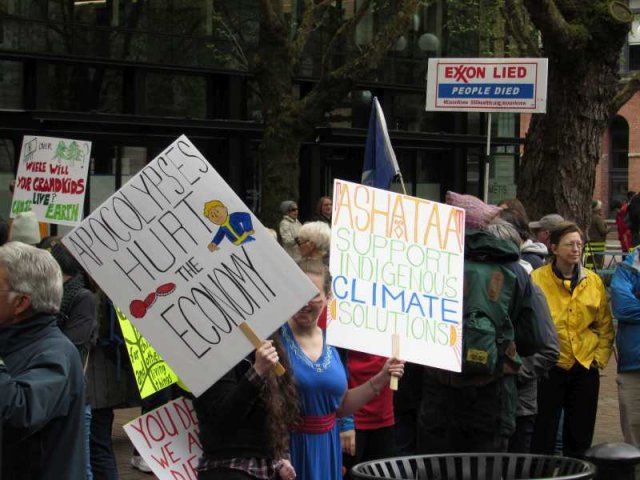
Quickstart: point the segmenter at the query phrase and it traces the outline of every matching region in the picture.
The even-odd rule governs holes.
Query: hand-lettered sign
[[[328,310],[327,341],[333,345],[384,356],[391,356],[392,333],[400,336],[400,357],[411,362],[454,371],[461,371],[464,228],[464,210],[444,204],[343,181],[335,180],[334,190],[330,265],[333,297]]]
[[[189,140],[181,136],[97,209],[62,240],[65,245],[108,296],[124,313],[193,393],[197,397],[248,354],[254,348],[237,326],[246,321],[261,338],[267,337],[318,292],[316,288]]]
[[[125,343],[141,398],[145,398],[154,393],[178,382],[178,378],[167,364],[133,325],[120,309],[116,308],[116,314],[119,321]]]
[[[35,136],[24,136],[11,208],[11,218],[22,212],[33,211],[40,222],[76,226],[83,218],[83,209],[90,158],[91,142],[58,138]]]
[[[196,469],[202,449],[198,436],[198,426],[197,419],[191,400],[181,397],[131,421],[123,427],[135,448],[151,468],[156,476],[162,480],[194,480],[198,477]]]

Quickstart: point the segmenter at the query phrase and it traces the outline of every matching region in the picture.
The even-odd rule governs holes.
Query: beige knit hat
[[[38,219],[33,211],[19,213],[14,219],[11,226],[9,238],[10,241],[17,241],[36,246],[41,241]]]

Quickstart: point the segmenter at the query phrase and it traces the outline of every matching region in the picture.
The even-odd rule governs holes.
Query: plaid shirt
[[[260,458],[239,458],[220,460],[201,458],[197,470],[200,471],[205,471],[217,468],[222,468],[241,471],[261,480],[272,480],[277,478],[276,462],[270,459]]]

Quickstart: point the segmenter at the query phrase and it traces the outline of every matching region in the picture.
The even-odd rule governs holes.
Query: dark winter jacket
[[[47,314],[38,314],[30,319],[14,325],[0,328],[0,356],[4,362],[0,366],[0,409],[4,430],[2,449],[2,480],[22,479],[35,480],[86,479],[84,420],[84,384],[82,366],[78,350],[60,330],[55,317]]]
[[[522,357],[522,365],[518,372],[517,380],[518,398],[517,416],[524,416],[537,414],[537,383],[539,379],[545,377],[547,372],[555,365],[559,357],[559,344],[557,332],[547,303],[543,293],[537,286],[533,284],[532,297],[532,303],[536,318],[539,325],[543,346],[538,352],[532,355]]]
[[[199,433],[205,459],[262,458],[272,459],[274,455],[267,425],[267,413],[260,395],[260,387],[246,376],[252,365],[252,359],[244,359],[204,393],[193,401],[199,423]]]
[[[637,249],[633,254],[629,255],[623,263],[618,266],[613,276],[610,288],[613,313],[618,322],[618,328],[616,338],[616,344],[618,352],[618,372],[640,371],[640,257]]]
[[[98,292],[95,296],[97,307],[98,338],[90,354],[86,373],[87,385],[87,398],[93,409],[114,408],[126,408],[140,405],[140,396],[125,345],[119,323],[112,305],[103,292]]]
[[[84,365],[87,356],[93,345],[95,345],[97,330],[97,319],[96,304],[94,295],[91,291],[84,287],[84,279],[82,275],[78,275],[64,282],[62,304],[61,302],[59,326],[63,333],[69,338],[79,351]]]

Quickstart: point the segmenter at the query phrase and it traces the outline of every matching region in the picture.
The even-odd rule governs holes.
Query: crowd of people
[[[446,202],[465,209],[465,278],[465,306],[490,302],[504,321],[496,335],[495,368],[490,371],[475,370],[463,358],[463,371],[456,373],[334,347],[326,344],[326,308],[332,292],[329,270],[332,198],[320,197],[311,222],[300,223],[297,202],[287,199],[280,206],[282,217],[275,235],[319,293],[283,324],[281,328],[194,401],[203,453],[198,468],[198,479],[274,479],[335,480],[349,476],[349,468],[359,462],[400,455],[473,452],[559,453],[581,459],[592,442],[597,412],[600,374],[612,355],[615,331],[606,287],[598,272],[598,260],[587,269],[583,262],[587,243],[602,243],[609,232],[601,216],[601,201],[592,205],[594,220],[586,234],[577,224],[553,212],[531,222],[522,203],[512,198],[491,206],[472,196],[447,192]],[[56,237],[42,238],[35,216],[21,213],[9,226],[0,223],[0,370],[0,412],[3,420],[2,479],[118,479],[118,473],[111,440],[114,409],[141,405],[145,412],[175,397],[175,386],[141,403],[113,307]],[[626,260],[617,268],[610,285],[611,303],[617,323],[620,416],[625,442],[640,446],[640,312],[640,257],[632,247],[640,241],[640,196],[630,195],[627,203],[616,205],[616,222]],[[135,451],[131,465],[146,472],[149,468]],[[396,393],[388,388],[392,376],[401,379]],[[272,371],[279,362],[287,373],[277,377]]]

